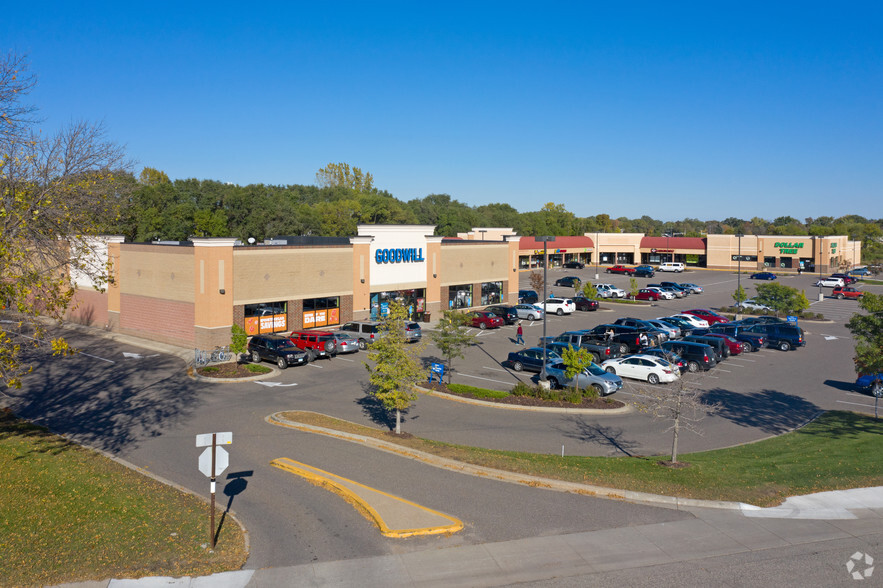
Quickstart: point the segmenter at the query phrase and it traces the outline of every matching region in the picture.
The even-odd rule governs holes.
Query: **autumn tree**
[[[370,388],[369,393],[379,400],[386,410],[395,412],[396,419],[395,434],[401,434],[401,412],[407,409],[416,398],[416,384],[427,376],[417,356],[422,349],[422,344],[408,344],[405,332],[405,326],[408,319],[408,308],[402,304],[394,301],[389,304],[387,315],[382,318],[378,327],[380,336],[371,346],[368,358],[370,363],[365,364],[369,374]]]
[[[471,323],[467,313],[450,310],[444,311],[437,328],[431,334],[432,339],[446,361],[446,367],[447,383],[451,382],[453,359],[464,357],[464,350],[475,343],[476,335],[470,333],[468,327]]]
[[[543,289],[545,284],[544,278],[542,273],[534,271],[529,274],[528,280],[532,288],[542,297],[543,293]]]
[[[317,184],[321,187],[333,187],[337,186],[351,189],[357,192],[370,192],[374,190],[373,179],[372,174],[363,171],[357,167],[351,167],[348,163],[330,163],[318,171],[316,175]]]
[[[74,291],[73,274],[102,290],[108,279],[108,268],[99,250],[102,244],[96,237],[116,218],[120,204],[133,181],[122,148],[107,140],[102,126],[81,122],[70,124],[54,135],[42,136],[30,115],[34,109],[21,103],[21,99],[34,86],[22,59],[10,54],[0,60],[0,217],[0,302],[14,314],[12,323],[4,322],[0,328],[0,377],[7,386],[21,386],[20,377],[30,369],[22,360],[21,342],[14,332],[24,330],[37,333],[30,341],[42,340],[46,329],[38,317],[45,316],[61,321],[72,303]],[[56,354],[70,351],[65,341],[60,338],[50,342]]]
[[[853,335],[855,340],[855,352],[854,361],[856,372],[860,374],[883,374],[883,295],[866,292],[858,302],[859,306],[865,313],[857,313],[852,316],[846,325]]]

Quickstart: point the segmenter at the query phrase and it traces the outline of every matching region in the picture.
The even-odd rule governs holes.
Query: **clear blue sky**
[[[374,174],[376,186],[404,201],[440,192],[472,206],[505,201],[524,213],[555,201],[581,217],[605,212],[612,216],[707,219],[858,214],[883,218],[883,6],[878,2],[638,2],[470,3],[297,2],[177,3],[10,2],[3,8],[0,49],[26,53],[40,82],[29,100],[40,107],[47,133],[71,119],[103,120],[113,140],[124,144],[138,165],[163,169],[172,179],[193,177],[237,183],[314,184],[316,171],[330,162],[346,162]]]

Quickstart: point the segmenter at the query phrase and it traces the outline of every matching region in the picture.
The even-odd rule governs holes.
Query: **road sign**
[[[232,432],[220,432],[220,433],[196,435],[196,447],[208,447],[212,445],[212,436],[216,434],[216,444],[221,445],[228,444],[232,444]]]
[[[789,315],[787,317],[787,321],[790,323],[795,323],[795,325],[798,321],[798,317],[797,316]]]
[[[226,450],[221,447],[215,447],[215,471],[211,472],[212,466],[212,447],[207,447],[202,453],[199,458],[199,471],[208,477],[213,477],[219,475],[225,471],[229,464],[229,455]]]

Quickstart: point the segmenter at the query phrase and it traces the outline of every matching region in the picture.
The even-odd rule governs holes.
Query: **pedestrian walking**
[[[521,344],[522,346],[524,345],[523,332],[521,321],[519,321],[517,325],[516,335],[516,344]]]

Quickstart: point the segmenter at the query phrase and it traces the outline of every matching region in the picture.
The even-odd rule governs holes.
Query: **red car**
[[[723,339],[727,346],[730,352],[730,355],[737,355],[741,353],[744,349],[741,341],[739,341],[732,337],[728,335],[721,333],[705,333],[704,337],[705,336],[710,336],[717,337]]]
[[[471,313],[471,324],[473,327],[477,327],[483,330],[489,328],[498,328],[504,325],[504,320],[493,313],[485,311],[475,311]]]
[[[635,273],[635,269],[627,267],[620,265],[614,265],[606,269],[606,272],[612,274],[621,274],[630,275]]]
[[[835,287],[832,292],[832,296],[841,299],[847,298],[848,299],[859,299],[863,296],[863,292],[854,288],[850,287]]]
[[[720,323],[726,323],[730,320],[708,309],[693,309],[691,310],[682,311],[685,314],[691,314],[707,321],[709,325]]]
[[[648,289],[640,289],[636,295],[634,300],[640,300],[659,301],[659,295],[656,291]]]

